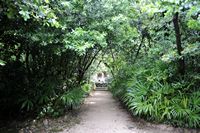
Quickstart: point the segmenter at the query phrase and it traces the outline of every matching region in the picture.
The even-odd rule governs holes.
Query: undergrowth
[[[198,88],[199,83],[197,79],[185,76],[185,79],[176,79],[173,75],[169,75],[172,73],[169,68],[165,64],[158,60],[154,65],[143,65],[139,64],[127,67],[125,67],[120,71],[111,84],[109,88],[114,95],[122,100],[128,108],[133,114],[144,118],[148,120],[171,124],[175,126],[183,127],[196,128],[200,127],[200,91]]]

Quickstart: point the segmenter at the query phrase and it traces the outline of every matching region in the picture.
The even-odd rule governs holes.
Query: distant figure
[[[102,77],[102,73],[97,73],[97,77],[100,78]]]
[[[105,78],[104,73],[100,72],[101,73],[97,73],[97,79],[99,83],[105,83]]]
[[[103,74],[106,79],[107,77],[107,72],[105,71],[104,70]]]

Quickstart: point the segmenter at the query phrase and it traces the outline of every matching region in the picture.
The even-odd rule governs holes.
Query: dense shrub
[[[185,79],[181,81],[176,81],[172,82],[168,68],[162,61],[158,61],[152,64],[149,62],[145,65],[139,64],[123,68],[122,70],[114,80],[111,85],[110,88],[114,95],[120,98],[126,105],[133,114],[133,115],[137,115],[149,120],[171,124],[178,126],[191,127],[189,128],[196,127],[200,127],[200,92],[196,83],[194,82],[186,82],[192,80]],[[149,63],[151,66],[146,65]],[[140,65],[140,67],[137,66]]]
[[[82,103],[84,99],[84,95],[85,93],[82,89],[78,88],[74,88],[74,89],[66,91],[66,92],[58,97],[52,102],[48,103],[47,105],[43,106],[41,112],[39,113],[39,117],[47,116],[51,116],[56,117],[61,115],[65,113],[66,110],[71,110],[77,107]]]
[[[36,115],[42,111],[42,115],[48,113],[48,114],[56,112],[61,109],[65,111],[65,106],[72,108],[72,106],[77,105],[81,102],[83,95],[83,91],[81,87],[90,77],[86,75],[91,65],[97,57],[101,49],[107,45],[105,36],[107,35],[94,28],[93,29],[89,28],[90,24],[84,22],[88,19],[82,13],[87,13],[91,6],[90,4],[83,5],[83,1],[71,1],[67,2],[59,1],[25,1],[1,0],[0,3],[0,107],[0,117],[5,116],[11,116],[21,114],[27,114]],[[84,90],[89,92],[89,86],[84,88]]]

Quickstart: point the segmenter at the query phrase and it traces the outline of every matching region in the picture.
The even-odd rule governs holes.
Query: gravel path
[[[151,124],[137,118],[133,118],[126,110],[122,108],[119,102],[114,99],[113,98],[111,93],[107,91],[94,91],[91,96],[87,98],[84,105],[82,106],[80,116],[81,121],[80,124],[78,124],[70,128],[71,129],[66,129],[59,133],[197,133],[197,131],[192,131],[185,129],[175,128],[165,125],[161,125]]]

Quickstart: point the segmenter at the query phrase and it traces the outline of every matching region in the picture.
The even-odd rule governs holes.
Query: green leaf
[[[192,20],[189,20],[187,24],[189,28],[193,29],[200,30],[200,19],[198,20],[190,19]]]
[[[29,18],[30,19],[29,13],[30,14],[28,11],[21,10],[20,12],[19,10],[19,15],[20,13],[26,22]]]
[[[2,66],[6,65],[6,62],[0,59],[0,65]]]

